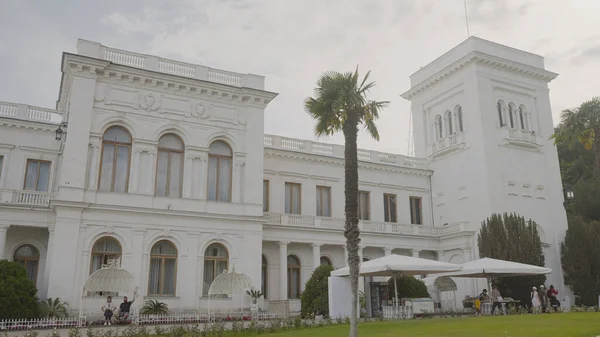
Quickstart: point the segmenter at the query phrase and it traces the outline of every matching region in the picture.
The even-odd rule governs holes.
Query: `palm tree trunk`
[[[348,111],[347,115],[347,119],[343,127],[343,131],[345,139],[345,213],[346,217],[345,230],[346,245],[348,253],[349,276],[350,278],[352,295],[350,323],[350,337],[358,337],[358,294],[359,262],[358,247],[360,243],[358,221],[358,179],[357,136],[358,132],[356,112]]]
[[[596,179],[600,179],[600,137],[600,133],[595,133],[599,136],[597,136],[595,142],[594,140],[593,148],[595,156],[595,160],[596,166],[594,171]]]

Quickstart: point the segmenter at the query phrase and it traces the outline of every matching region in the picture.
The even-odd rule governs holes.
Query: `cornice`
[[[405,99],[410,100],[417,94],[431,87],[446,78],[452,75],[466,66],[473,63],[483,64],[494,68],[516,73],[525,76],[549,82],[556,78],[559,74],[542,69],[511,61],[487,54],[475,51],[470,53],[466,56],[414,86],[410,89],[399,96]]]
[[[54,134],[55,131],[59,125],[35,121],[21,120],[17,119],[5,118],[0,117],[0,126],[12,127],[20,129],[23,129],[37,131]]]
[[[12,144],[6,144],[0,143],[0,149],[4,149],[11,150],[15,148],[16,146]]]
[[[319,163],[334,165],[344,167],[344,159],[331,157],[321,156],[296,152],[289,152],[284,150],[280,150],[265,148],[264,155],[289,159],[296,159]],[[430,176],[434,173],[432,170],[406,167],[394,166],[382,164],[370,163],[359,161],[357,166],[360,168],[371,170],[406,174],[420,176]]]
[[[147,88],[157,89],[161,88],[169,92],[187,95],[192,95],[198,98],[213,99],[221,101],[236,102],[249,106],[264,108],[278,95],[276,93],[248,88],[240,88],[208,81],[188,78],[175,75],[121,65],[84,56],[65,53],[65,63],[71,71],[88,76],[96,76],[101,79],[124,83],[129,86],[134,85]]]
[[[61,152],[60,151],[59,149],[50,149],[37,147],[27,146],[19,146],[19,149],[22,151],[31,152],[42,153],[46,153],[50,154],[57,155]]]

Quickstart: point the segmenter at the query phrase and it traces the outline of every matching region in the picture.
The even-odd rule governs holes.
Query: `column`
[[[321,256],[320,250],[321,244],[312,244],[313,252],[313,271],[319,267],[320,265],[320,254]]]
[[[155,163],[154,156],[155,158],[155,153],[149,151],[148,153],[147,151],[146,170],[146,193],[153,195],[154,193],[154,179]]]
[[[385,247],[383,248],[382,248],[384,252],[384,256],[388,256],[392,254],[392,252],[393,248]]]
[[[279,260],[280,258],[279,289],[279,300],[287,300],[288,292],[287,266],[287,255],[288,257],[287,248],[289,242],[279,242],[280,253]]]
[[[91,144],[92,151],[92,155],[91,159],[90,166],[88,181],[88,188],[93,190],[97,189],[98,175],[97,171],[98,167],[98,163],[97,162],[98,160],[99,144]]]
[[[137,282],[141,284],[142,276],[142,267],[143,265],[142,260],[142,256],[144,249],[143,247],[144,243],[145,230],[141,229],[134,229],[133,232],[133,247],[131,247],[132,255],[132,260],[131,270]]]
[[[437,251],[437,260],[443,262],[444,262],[445,256],[445,251],[441,250]]]
[[[192,179],[192,178],[193,156],[186,156],[184,164],[184,171],[183,184],[182,197],[185,198],[191,198],[192,196],[192,186],[193,188]]]
[[[236,159],[235,163],[233,185],[232,193],[233,191],[232,199],[234,203],[242,202],[243,199],[241,194],[242,190],[243,180],[242,178],[243,174],[242,174],[245,164],[244,159]]]
[[[203,155],[199,160],[199,172],[200,182],[198,186],[199,190],[198,197],[199,199],[204,200],[207,198],[206,191],[207,193],[208,163],[208,159],[206,155]]]
[[[70,303],[77,303],[78,296],[77,294],[81,292],[76,288],[76,279],[75,270],[77,269],[78,245],[75,243],[78,242],[80,219],[74,218],[73,214],[67,214],[68,217],[62,217],[60,213],[73,213],[70,211],[58,211],[56,219],[55,232],[53,236],[52,251],[50,258],[49,278],[48,287],[48,297],[57,298]]]
[[[51,224],[48,229],[49,234],[48,239],[48,243],[46,255],[46,264],[44,270],[44,279],[43,286],[47,294],[48,290],[49,280],[49,277],[51,272],[52,260],[54,241],[54,224]]]
[[[196,199],[199,197],[199,191],[202,186],[201,186],[199,178],[200,172],[200,170],[199,161],[197,157],[193,157],[192,160],[192,174],[191,185],[192,183],[191,192],[191,198]]]
[[[344,254],[344,265],[345,267],[349,266],[348,261],[348,251],[346,245],[343,246]]]
[[[359,263],[362,263],[363,261],[363,251],[364,247],[363,245],[359,245],[358,249]]]
[[[140,164],[141,150],[136,149],[134,153],[133,166],[131,170],[131,175],[130,190],[134,192],[139,192],[138,189],[140,173]]]
[[[5,258],[5,252],[6,244],[7,232],[9,225],[0,225],[0,260],[6,259]]]
[[[419,249],[412,249],[412,256],[416,258],[419,258],[419,254],[421,250]]]

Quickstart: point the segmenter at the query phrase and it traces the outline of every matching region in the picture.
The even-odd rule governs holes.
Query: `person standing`
[[[539,312],[541,305],[541,301],[536,287],[534,286],[530,294],[532,305],[532,310],[534,314]]]
[[[560,302],[557,298],[558,292],[554,287],[553,285],[550,285],[550,287],[547,292],[547,295],[551,306],[555,308],[554,309],[556,312],[560,306]]]
[[[502,309],[502,303],[503,299],[497,285],[494,285],[493,288],[492,293],[492,297],[493,304],[492,306],[491,315],[495,315],[494,314],[496,307]]]
[[[541,308],[543,313],[547,312],[549,302],[545,286],[542,284],[541,286],[540,284],[540,289],[538,290],[538,294],[541,301]]]

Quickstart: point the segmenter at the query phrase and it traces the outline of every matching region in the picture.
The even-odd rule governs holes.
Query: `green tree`
[[[10,262],[6,260],[0,260],[0,320],[12,319],[35,318],[39,316],[39,308],[38,299],[36,295],[37,291],[35,284],[28,277],[25,269],[14,262]]]
[[[60,300],[59,298],[51,299],[53,298],[48,298],[44,301],[40,301],[40,310],[41,316],[46,317],[68,317],[68,310],[69,304]]]
[[[402,276],[397,278],[396,282],[396,286],[398,290],[398,299],[407,298],[429,298],[430,296],[428,292],[427,287],[423,281],[419,280],[414,277],[410,276]],[[394,278],[392,277],[388,282],[389,298],[395,298]]]
[[[561,121],[562,127],[558,129],[552,137],[556,142],[565,141],[569,144],[573,145],[580,142],[586,150],[593,150],[596,169],[595,168],[596,177],[600,179],[600,98],[596,97],[583,103],[578,108],[564,110],[561,117]]]
[[[311,277],[305,285],[305,289],[301,297],[301,314],[303,318],[313,318],[317,315],[321,315],[328,316],[329,312],[328,297],[328,278],[333,270],[334,270],[332,266],[324,265],[315,269]]]
[[[167,314],[169,313],[169,309],[167,304],[163,302],[161,302],[157,300],[147,300],[144,305],[141,309],[141,314],[152,315],[162,315]]]
[[[598,295],[600,291],[600,222],[594,221],[587,221],[578,216],[574,216],[569,218],[569,225],[564,242],[561,247],[561,259],[565,280],[565,284],[570,285],[575,295],[575,303],[578,305],[594,306],[598,304]]]
[[[375,82],[369,82],[370,71],[360,80],[357,68],[356,71],[347,73],[331,72],[324,73],[318,80],[313,97],[305,99],[305,107],[310,116],[316,121],[314,129],[315,133],[318,137],[329,136],[342,131],[345,139],[345,218],[345,233],[352,297],[350,337],[358,336],[358,319],[357,321],[359,263],[358,246],[360,242],[358,211],[358,173],[357,140],[359,126],[363,126],[374,139],[379,140],[379,134],[375,122],[379,117],[379,111],[388,105],[388,101],[373,101],[367,99],[367,93],[375,86]]]
[[[478,237],[478,245],[481,258],[487,257],[497,259],[539,266],[545,266],[545,260],[539,234],[536,223],[530,219],[526,221],[524,217],[514,214],[503,213],[505,214],[493,214],[483,222]],[[506,277],[494,280],[503,296],[520,300],[524,304],[531,304],[530,295],[532,285],[538,287],[546,281],[546,275]]]

